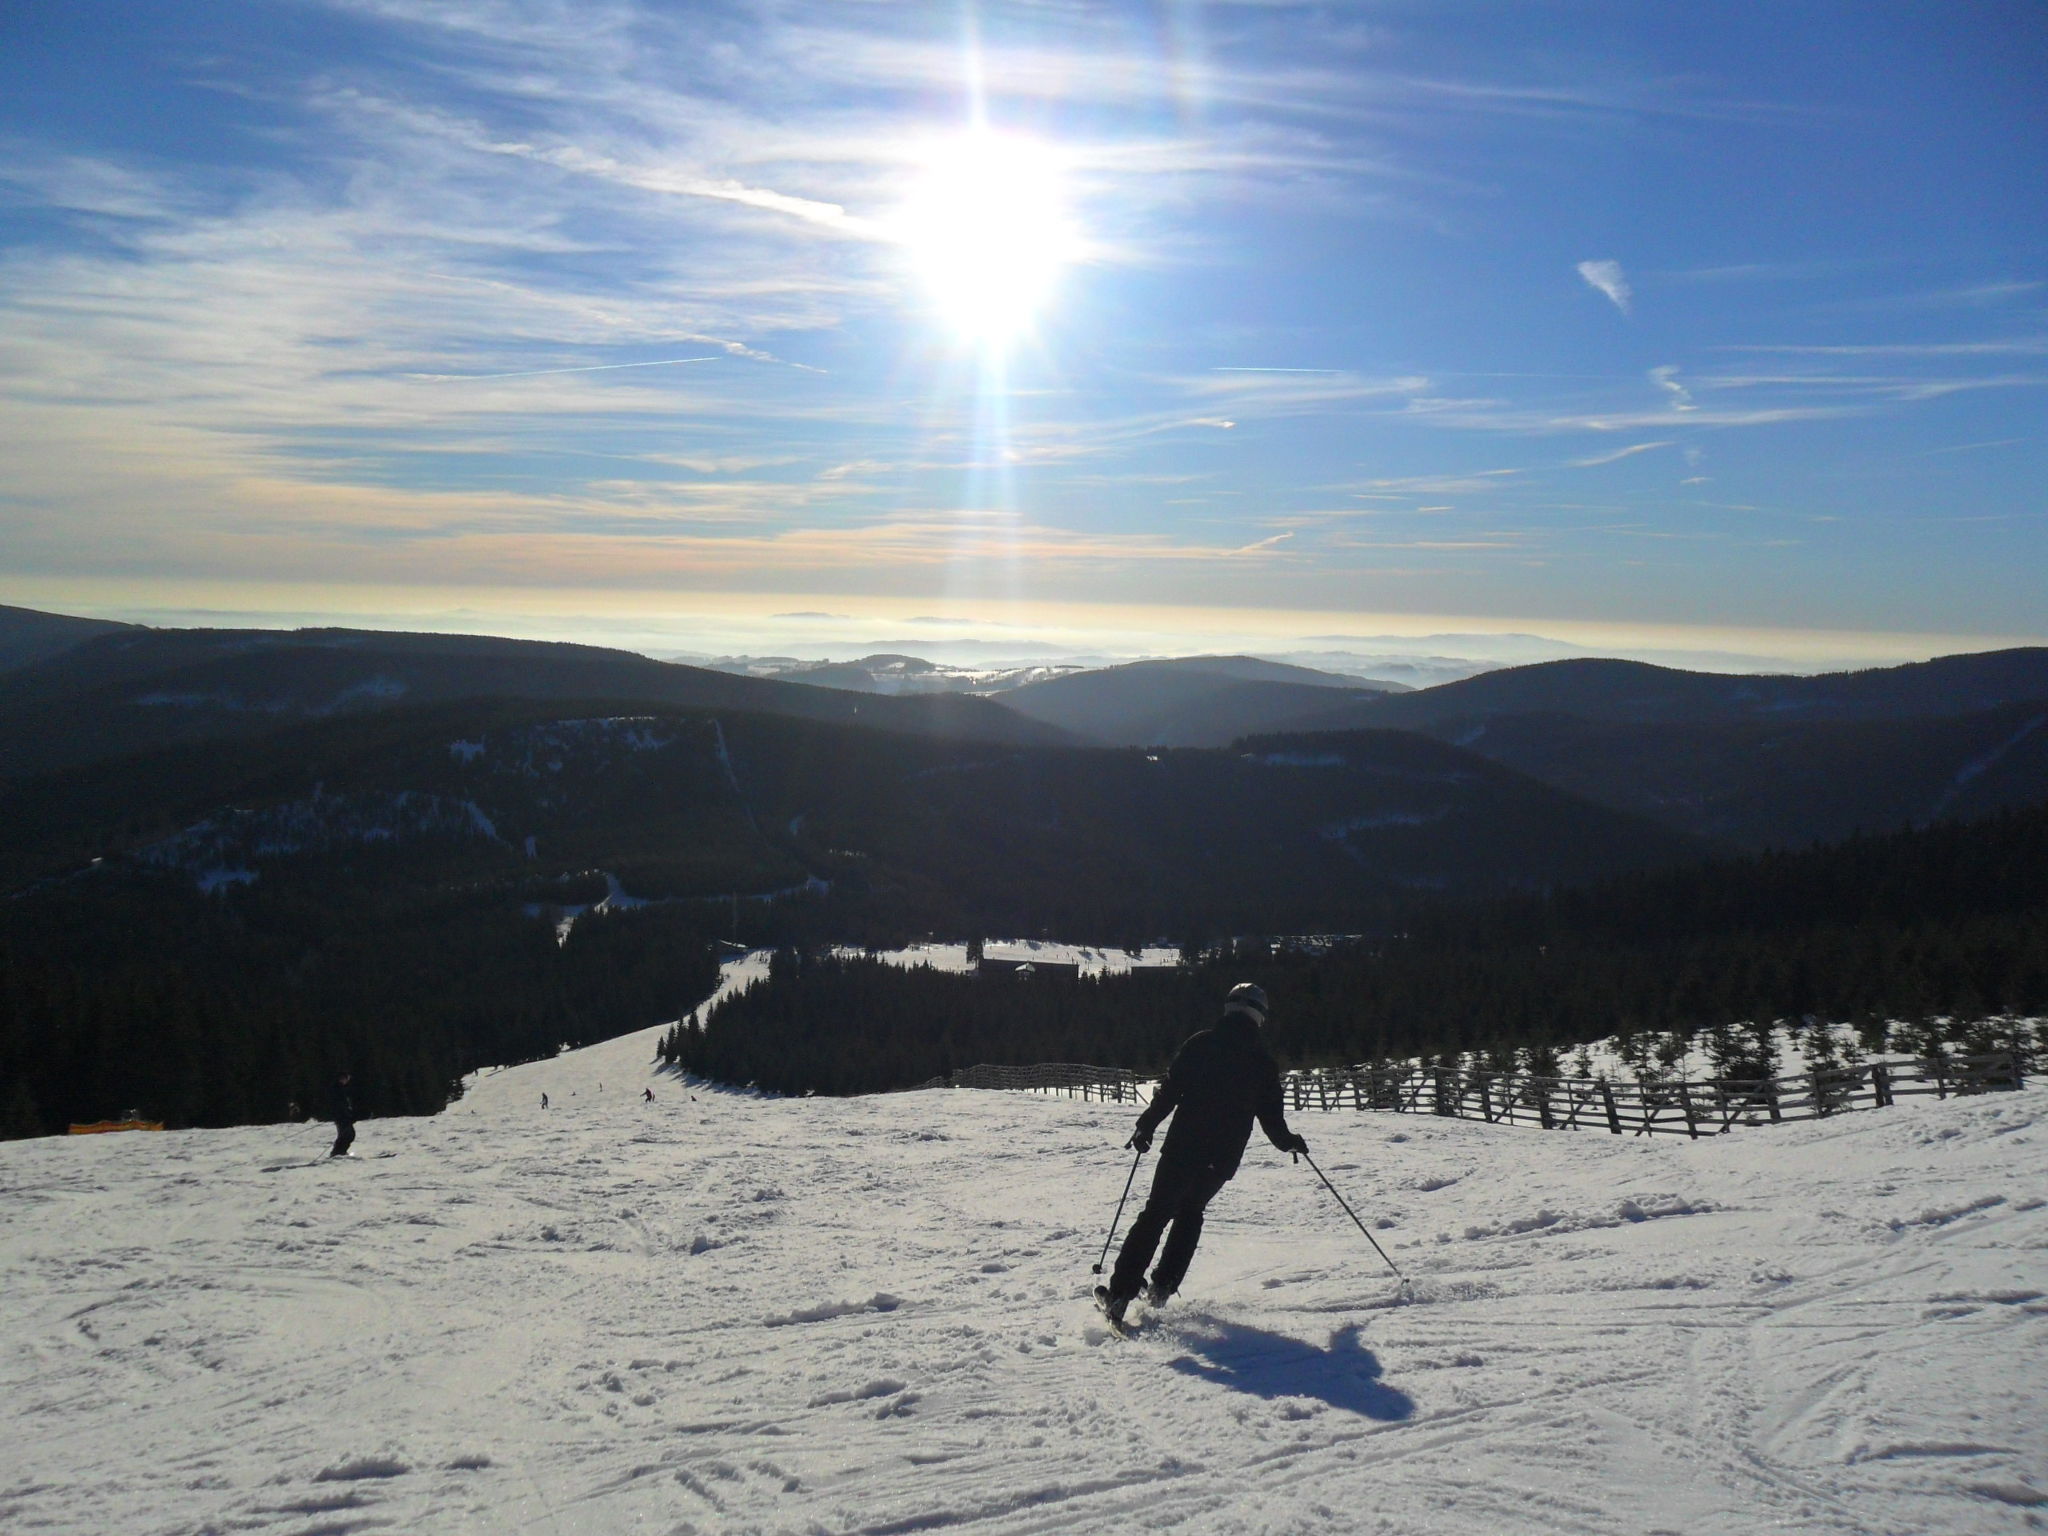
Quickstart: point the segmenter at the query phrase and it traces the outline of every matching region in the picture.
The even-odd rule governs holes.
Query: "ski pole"
[[[1351,1218],[1389,1267],[1405,1284],[1408,1279],[1386,1253],[1363,1222],[1335,1188],[1311,1156],[1304,1152],[1302,1154],[1325,1187]]]
[[[1143,1149],[1139,1149],[1134,1157],[1133,1164],[1115,1215],[1108,1233],[1106,1234],[1102,1252],[1091,1271],[1095,1275],[1101,1275],[1108,1248],[1113,1239],[1135,1177],[1139,1162],[1144,1154]]]

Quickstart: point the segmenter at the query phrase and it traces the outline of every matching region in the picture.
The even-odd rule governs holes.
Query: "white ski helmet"
[[[1249,1015],[1255,1024],[1263,1025],[1270,1009],[1266,992],[1255,983],[1243,982],[1233,987],[1227,995],[1225,1012],[1238,1011]]]

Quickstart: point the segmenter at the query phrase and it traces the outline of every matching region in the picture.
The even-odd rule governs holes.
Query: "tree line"
[[[205,896],[186,877],[127,866],[80,878],[0,911],[0,1137],[61,1133],[67,1123],[138,1114],[176,1126],[221,1126],[323,1114],[334,1077],[348,1069],[360,1115],[432,1114],[460,1093],[461,1077],[481,1066],[533,1059],[676,1017],[710,994],[719,965],[703,912],[680,904],[582,916],[562,944],[548,915],[525,916],[515,888],[503,879],[407,880],[402,851],[296,863],[251,886]]]
[[[1292,1065],[1482,1055],[1498,1066],[1557,1072],[1571,1047],[1615,1036],[1647,1072],[1699,1041],[1727,1076],[1760,1076],[1775,1071],[1774,1038],[1784,1026],[1840,1025],[1851,1049],[1991,1048],[2009,1037],[2012,1017],[2048,1013],[2048,806],[1968,824],[1944,825],[1470,906],[1435,908],[1396,932],[1355,938],[1314,952],[1288,943],[1238,940],[1191,950],[1182,966],[1075,980],[974,978],[828,953],[779,952],[766,982],[675,1028],[663,1042],[664,1059],[706,1077],[787,1092],[853,1093],[908,1086],[971,1064],[1070,1060],[1156,1073],[1185,1035],[1211,1019],[1230,984],[1257,980],[1276,999],[1268,1040]]]

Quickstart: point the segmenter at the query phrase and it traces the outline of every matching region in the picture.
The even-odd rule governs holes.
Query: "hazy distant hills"
[[[2032,699],[2048,699],[2048,647],[1953,656],[1893,667],[1815,676],[1765,676],[1698,673],[1615,659],[1568,659],[1507,668],[1431,688],[1379,699],[1356,700],[1296,719],[1293,729],[1425,728],[1456,720],[1478,720],[1505,715],[1556,714],[1591,720],[1649,723],[1900,719],[1956,715]]]
[[[37,773],[176,743],[260,734],[288,721],[460,698],[593,699],[763,712],[872,725],[889,730],[1003,742],[1051,742],[1066,739],[1057,729],[1021,717],[985,700],[966,696],[862,697],[839,690],[707,670],[598,647],[478,637],[337,630],[267,631],[125,629],[86,640],[59,654],[0,676],[0,777]]]
[[[791,657],[749,657],[716,661],[708,664],[715,670],[861,692],[885,694],[953,692],[987,694],[1079,670],[1075,665],[1025,665],[1001,667],[977,667],[942,664],[911,655],[883,651],[845,662],[807,661]]]
[[[0,604],[0,672],[22,667],[53,657],[99,635],[136,628],[123,623],[48,613]]]
[[[1242,656],[1143,661],[1076,673],[1003,691],[994,697],[1015,711],[1098,744],[1134,746],[1222,746],[1245,734],[1262,731],[1330,709],[1341,698],[1369,702],[1403,690],[1401,686]]]

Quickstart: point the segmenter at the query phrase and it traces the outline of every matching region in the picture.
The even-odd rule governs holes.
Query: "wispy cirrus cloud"
[[[2023,256],[1837,261],[1809,229],[1747,227],[1735,202],[1716,250],[1788,258],[1682,274],[1604,258],[1576,264],[1580,281],[1630,319],[1636,295],[1688,282],[1686,306],[1659,306],[1654,371],[1620,328],[1526,324],[1534,306],[1578,303],[1555,252],[1559,207],[1593,142],[1726,154],[1716,124],[1803,121],[1746,90],[1660,76],[1587,32],[1540,60],[1407,6],[1362,25],[1345,7],[977,5],[970,39],[956,10],[819,0],[318,0],[284,9],[260,47],[199,7],[182,77],[136,47],[124,65],[162,82],[151,113],[231,101],[188,134],[122,139],[122,115],[0,146],[1,564],[414,572],[543,583],[557,565],[584,578],[740,587],[807,570],[850,590],[895,568],[932,587],[983,560],[1007,573],[1117,571],[1123,599],[1166,570],[1209,572],[1233,601],[1274,571],[1351,603],[1364,599],[1332,531],[1372,532],[1466,570],[1567,516],[1665,533],[1663,473],[1574,474],[1720,434],[1750,434],[1716,471],[1748,489],[1811,453],[1800,423],[1940,420],[1907,446],[2016,439],[2047,348]],[[998,368],[981,367],[935,325],[891,221],[930,146],[975,117],[1055,146],[1088,246],[1040,328]],[[1894,345],[1852,301],[1906,289]],[[1986,479],[2011,454],[1927,461]],[[1794,344],[1719,351],[1745,334]]]
[[[1698,409],[1688,388],[1678,380],[1679,368],[1675,365],[1661,365],[1650,370],[1648,376],[1652,383],[1666,394],[1672,410],[1678,412],[1692,412]]]
[[[1673,440],[1662,440],[1636,444],[1606,453],[1568,461],[1568,468],[1586,468],[1603,466],[1647,452],[1675,446]]]
[[[1725,344],[1715,347],[1717,351],[1823,356],[1963,357],[2013,355],[2048,355],[2048,336],[2037,335],[2002,339],[1943,342],[1824,344]]]
[[[1632,313],[1633,292],[1619,262],[1611,259],[1598,259],[1578,262],[1576,272],[1588,286],[1605,297],[1626,317]]]

